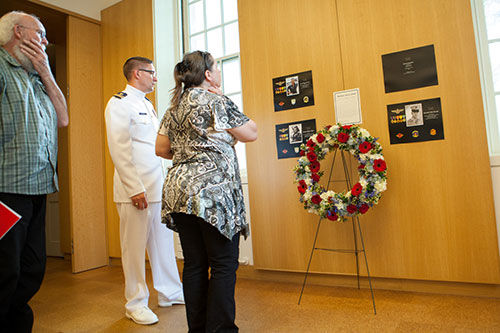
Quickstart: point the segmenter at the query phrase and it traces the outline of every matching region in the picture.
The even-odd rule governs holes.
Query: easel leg
[[[354,242],[355,249],[353,251],[349,251],[349,253],[354,253],[356,257],[357,281],[358,285],[358,289],[360,289],[360,280],[359,261],[358,252],[363,252],[364,254],[366,268],[369,285],[370,288],[374,313],[376,316],[376,308],[374,296],[368,264],[361,227],[358,216],[352,219]],[[301,300],[303,293],[310,268],[311,263],[314,252],[316,248],[316,244],[318,236],[322,218],[320,217],[318,222],[318,226],[316,232],[310,256],[298,303],[300,305]],[[343,151],[341,151],[341,155],[345,177],[346,184],[348,189],[352,188],[352,184],[348,166],[347,167],[347,162]],[[335,150],[335,154],[333,159],[329,177],[328,184],[330,185],[333,169],[334,164],[336,156],[337,150]],[[356,228],[356,223],[358,228],[360,236],[361,244],[362,248],[358,250],[358,242]],[[345,250],[341,250],[329,249],[330,251],[334,251],[345,252]]]
[[[354,241],[354,251],[356,264],[357,276],[357,281],[358,289],[360,289],[360,280],[359,263],[358,250],[357,237],[355,220],[353,217],[352,220],[353,233]],[[359,225],[359,221],[356,216],[356,221],[357,219]]]
[[[298,305],[300,305],[301,300],[304,289],[308,275],[309,270],[315,248],[318,235],[321,223],[322,218],[320,216],[318,223],[318,225],[311,252],[310,257],[307,268],[305,276],[301,290],[300,296],[299,298]]]
[[[375,303],[374,296],[369,269],[366,252],[361,228],[358,217],[356,218],[359,231],[360,234],[360,238],[364,255],[367,273],[368,280],[371,293],[372,300],[374,312],[375,316],[376,314],[376,307]],[[359,287],[359,275],[358,277],[358,289]]]

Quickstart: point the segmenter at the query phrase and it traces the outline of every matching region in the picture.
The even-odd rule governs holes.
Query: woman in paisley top
[[[237,141],[248,142],[257,140],[257,125],[242,113],[232,101],[220,92],[221,74],[212,56],[206,52],[196,51],[186,55],[174,68],[175,84],[170,107],[162,120],[156,144],[156,155],[173,160],[173,165],[166,178],[163,191],[162,220],[170,228],[179,233],[184,257],[183,284],[189,332],[236,332],[234,293],[238,263],[240,233],[247,237],[250,230],[245,219],[245,209],[238,164],[234,147]]]

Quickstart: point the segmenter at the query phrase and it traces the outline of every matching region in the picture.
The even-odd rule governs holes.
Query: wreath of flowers
[[[296,176],[295,181],[298,185],[298,190],[300,194],[300,202],[304,203],[304,208],[310,212],[333,221],[345,221],[349,218],[365,213],[378,202],[381,197],[382,192],[386,190],[387,176],[386,178],[387,168],[378,139],[371,136],[368,131],[356,125],[343,126],[339,124],[332,126],[328,126],[311,136],[306,143],[301,145],[300,156],[298,163],[293,169]],[[349,191],[338,193],[331,190],[327,190],[318,183],[323,173],[320,162],[327,154],[336,149],[350,152],[359,162],[358,170],[359,180]]]

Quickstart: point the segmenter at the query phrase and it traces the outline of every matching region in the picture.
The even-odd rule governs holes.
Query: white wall
[[[491,169],[492,179],[494,198],[495,212],[497,224],[497,235],[499,242],[499,251],[500,249],[500,193],[500,156],[491,156],[490,159],[490,165]]]
[[[101,10],[102,10],[120,1],[121,0],[43,0],[41,1],[67,10],[79,14],[92,18],[96,20],[101,20]]]

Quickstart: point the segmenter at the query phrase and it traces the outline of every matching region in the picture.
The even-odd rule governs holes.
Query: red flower
[[[305,181],[304,180],[300,180],[299,182],[298,191],[302,194],[304,194],[305,193],[307,189],[307,185]]]
[[[314,145],[309,147],[309,151],[314,151],[316,146],[316,144],[314,144]]]
[[[345,125],[341,127],[344,128],[342,129],[348,130],[354,125]]]
[[[351,191],[351,194],[355,196],[359,196],[360,195],[362,191],[362,187],[360,183],[358,183],[360,182],[356,183],[353,187]]]
[[[308,160],[312,162],[317,160],[317,157],[315,153],[313,152],[308,152],[307,155]]]
[[[360,152],[364,154],[365,153],[369,152],[371,150],[372,146],[373,145],[369,142],[366,141],[361,144],[360,144],[359,148]]]
[[[336,221],[338,218],[337,214],[335,212],[329,211],[327,213],[327,218],[332,221]]]
[[[322,143],[325,139],[325,138],[322,133],[318,133],[316,139],[318,143]]]
[[[314,182],[319,182],[320,178],[320,176],[316,173],[312,173],[312,176],[311,177]]]
[[[341,132],[340,132],[337,137],[338,141],[342,143],[346,143],[348,141],[349,137],[349,135],[345,133]]]
[[[379,159],[378,159],[374,161],[374,167],[375,171],[380,172],[382,172],[386,170],[386,164],[385,160]]]
[[[327,130],[329,130],[331,127],[331,125],[328,125],[324,128]]]
[[[321,199],[320,195],[316,194],[312,196],[311,201],[313,203],[317,205],[323,200]]]
[[[304,150],[300,150],[299,155],[301,156],[305,156],[305,151]]]
[[[314,146],[316,144],[310,139],[309,139],[306,144],[308,147]]]
[[[358,209],[361,214],[365,214],[368,210],[369,209],[369,205],[365,203],[366,204],[362,204],[362,206]]]
[[[352,214],[357,211],[357,207],[354,205],[351,204],[347,206],[347,211],[351,214]]]
[[[320,163],[316,160],[311,162],[309,168],[310,166],[310,171],[314,173],[317,173],[319,171],[320,167]]]
[[[365,165],[364,164],[360,164],[358,167],[358,169],[364,169],[365,167]]]

